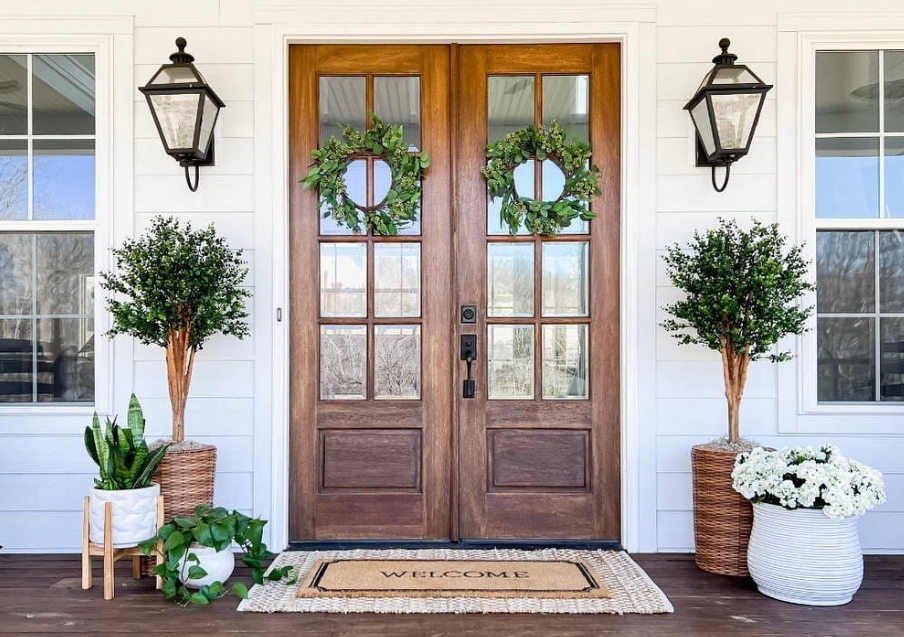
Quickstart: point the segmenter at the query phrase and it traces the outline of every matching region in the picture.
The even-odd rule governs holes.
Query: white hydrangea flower
[[[826,445],[817,450],[810,447],[788,447],[778,451],[768,451],[762,447],[738,455],[732,474],[734,489],[749,500],[779,505],[789,509],[804,508],[820,509],[829,517],[839,519],[860,515],[886,501],[883,477],[880,472],[859,462],[845,458],[835,445]]]

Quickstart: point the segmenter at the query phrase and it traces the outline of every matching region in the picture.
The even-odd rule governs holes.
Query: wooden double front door
[[[291,540],[406,539],[619,540],[619,384],[620,52],[617,44],[562,45],[292,46],[290,53],[289,100],[290,144],[291,365],[290,534]],[[432,163],[424,175],[419,219],[396,235],[355,234],[317,213],[317,194],[296,184],[307,172],[312,151],[348,124],[363,131],[371,113],[402,128],[411,152],[428,152]],[[602,194],[592,201],[595,220],[577,221],[555,238],[537,238],[520,230],[514,237],[500,219],[499,202],[488,198],[482,174],[487,143],[518,129],[558,120],[573,138],[591,142]],[[383,199],[392,182],[389,166],[379,157],[363,156],[353,159],[346,174],[349,196],[365,207]],[[565,176],[553,162],[532,157],[514,173],[520,195],[549,201],[561,194]],[[461,337],[476,336],[475,398],[462,397],[467,365],[461,358]]]

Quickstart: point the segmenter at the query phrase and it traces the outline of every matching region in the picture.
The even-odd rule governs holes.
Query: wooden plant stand
[[[92,556],[103,556],[103,569],[104,581],[103,596],[106,601],[114,598],[114,566],[116,561],[127,556],[132,558],[132,577],[137,580],[141,578],[141,553],[139,547],[122,548],[118,549],[113,547],[112,503],[106,502],[104,506],[104,542],[99,545],[90,541],[90,499],[87,495],[84,500],[82,551],[82,590],[91,589],[93,583],[92,570]],[[162,527],[164,522],[164,513],[163,496],[158,496],[157,503],[157,515],[156,532]],[[162,564],[163,541],[158,541],[156,560],[156,564]],[[156,576],[156,589],[161,589],[162,583],[160,576]]]

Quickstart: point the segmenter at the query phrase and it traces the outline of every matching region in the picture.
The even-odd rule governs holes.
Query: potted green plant
[[[728,437],[692,448],[696,564],[704,570],[727,575],[747,575],[746,554],[752,516],[750,505],[732,489],[731,474],[737,453],[749,451],[757,445],[740,437],[740,409],[750,363],[763,359],[779,362],[791,359],[791,353],[775,349],[781,337],[803,333],[811,308],[801,308],[800,297],[816,287],[806,279],[807,265],[798,246],[789,246],[777,226],[755,222],[749,230],[742,230],[736,222],[719,219],[719,226],[702,233],[696,232],[689,246],[671,245],[664,256],[668,274],[674,286],[684,293],[684,297],[663,307],[672,316],[661,325],[684,345],[702,345],[720,353],[727,404]]]
[[[133,547],[156,534],[157,502],[161,487],[152,481],[155,471],[167,452],[168,444],[150,450],[144,438],[145,421],[138,399],[132,394],[127,415],[128,427],[123,428],[107,416],[105,429],[101,428],[100,419],[95,411],[91,426],[85,427],[84,442],[89,455],[98,467],[99,475],[89,495],[89,539],[99,545],[104,542],[105,503],[112,503],[113,548]]]
[[[262,561],[273,558],[262,538],[266,521],[222,508],[202,505],[196,507],[192,515],[177,516],[159,529],[158,535],[141,543],[140,550],[146,556],[158,551],[158,539],[163,541],[163,562],[154,568],[154,572],[162,578],[162,589],[165,597],[183,605],[205,605],[229,592],[224,585],[232,574],[236,563],[232,549],[233,542],[243,551],[242,562],[251,569],[252,579],[256,584],[263,584],[265,580],[278,581],[288,577],[292,570],[291,566],[271,569],[267,575]],[[249,592],[243,583],[237,582],[228,589],[243,599]]]
[[[249,333],[245,303],[251,294],[240,286],[249,271],[240,250],[232,250],[210,224],[206,229],[194,230],[190,223],[183,226],[173,217],[156,217],[142,237],[126,240],[121,247],[112,251],[115,261],[115,271],[102,273],[101,286],[108,292],[107,307],[113,318],[109,336],[122,334],[134,337],[144,344],[161,346],[165,351],[169,394],[172,411],[172,444],[158,471],[167,518],[191,513],[197,504],[212,504],[216,461],[216,447],[185,440],[185,411],[196,357],[210,337],[219,333],[243,338]]]

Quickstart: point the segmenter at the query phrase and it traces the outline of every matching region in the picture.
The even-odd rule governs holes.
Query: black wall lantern
[[[213,131],[220,110],[225,105],[210,87],[193,63],[195,57],[185,52],[186,40],[180,37],[175,40],[178,51],[169,56],[171,63],[162,66],[144,87],[138,87],[146,98],[158,132],[166,152],[184,168],[186,181],[191,192],[197,191],[199,179],[199,166],[214,165],[214,150]],[[194,167],[194,182],[190,179],[189,170]]]
[[[728,184],[731,164],[748,153],[767,92],[774,87],[765,83],[745,65],[736,65],[737,56],[728,52],[730,40],[724,37],[719,43],[722,52],[711,60],[715,65],[707,74],[693,97],[683,108],[689,112],[697,133],[697,166],[712,168],[712,183],[717,192],[723,192]],[[725,176],[721,187],[716,184],[716,167],[725,167]]]

